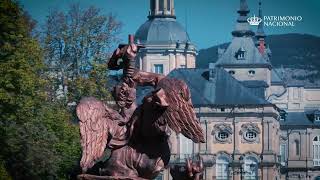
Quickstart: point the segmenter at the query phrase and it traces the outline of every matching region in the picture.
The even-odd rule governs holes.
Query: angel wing
[[[119,113],[109,108],[102,102],[92,97],[87,98],[83,98],[78,105],[76,109],[77,115],[80,121],[81,147],[82,145],[82,156],[80,164],[84,173],[90,168],[103,156],[106,146],[113,147],[123,146],[127,143],[126,134],[126,126],[118,126],[117,120],[121,120],[122,118]]]
[[[200,142],[203,143],[205,142],[204,134],[199,121],[196,116],[193,107],[191,100],[191,95],[188,86],[182,81],[177,79],[169,78],[163,78],[159,83],[157,87],[163,89],[166,95],[161,99],[168,105],[167,109],[164,113],[165,118],[170,128],[174,130],[177,133],[181,133],[185,136],[193,141],[193,142],[198,143]]]

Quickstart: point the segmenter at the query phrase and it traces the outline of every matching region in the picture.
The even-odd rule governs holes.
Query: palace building
[[[282,78],[278,72],[273,67],[270,61],[272,57],[270,47],[265,41],[266,35],[261,22],[258,26],[251,26],[247,21],[250,11],[246,0],[240,0],[237,19],[235,24],[235,28],[231,33],[232,37],[230,45],[225,49],[220,49],[218,53],[218,59],[209,64],[207,69],[195,68],[196,50],[184,28],[176,20],[174,5],[174,0],[150,0],[150,12],[147,21],[137,30],[135,41],[146,46],[139,54],[137,58],[137,65],[141,70],[163,74],[176,78],[184,80],[190,88],[193,104],[206,136],[206,144],[195,144],[190,140],[181,135],[172,134],[170,138],[172,143],[172,149],[171,166],[178,166],[185,163],[185,159],[199,156],[203,159],[205,167],[204,179],[209,180],[215,179],[220,180],[255,180],[259,179],[268,180],[304,179],[311,180],[320,180],[320,87],[301,84],[295,84]],[[156,179],[168,180],[172,178],[168,169]],[[259,1],[259,17],[262,17],[262,5]],[[257,27],[256,31],[252,31],[251,27]]]

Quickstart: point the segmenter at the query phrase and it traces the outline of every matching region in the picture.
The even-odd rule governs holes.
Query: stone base
[[[101,176],[86,174],[80,174],[82,175],[78,175],[77,178],[79,180],[146,180],[148,179],[140,178],[129,177],[121,176]]]

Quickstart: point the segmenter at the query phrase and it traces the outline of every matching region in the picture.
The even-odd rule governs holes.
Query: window
[[[296,140],[294,141],[295,145],[296,155],[299,156],[300,154],[300,144],[298,140]]]
[[[235,71],[231,70],[230,69],[229,74],[234,75],[235,73]]]
[[[258,178],[257,176],[258,172],[257,174],[258,168],[258,163],[256,159],[256,158],[249,156],[250,157],[246,157],[244,161],[243,174],[245,180],[257,180]]]
[[[221,110],[220,108],[221,112],[225,112],[225,108],[221,108]]]
[[[219,132],[218,134],[218,138],[221,140],[226,140],[229,136],[230,135],[226,132]]]
[[[150,1],[151,5],[150,3],[150,7],[151,11],[155,10],[156,5],[155,7],[155,1]]]
[[[184,136],[185,135],[180,134],[179,136],[180,142],[180,158],[183,159],[189,157],[190,157],[193,152],[193,144],[192,140],[189,139]]]
[[[253,70],[249,70],[248,73],[249,76],[254,76],[255,75],[255,71]]]
[[[316,110],[316,112],[315,110],[313,114],[314,116],[314,120],[315,122],[319,122],[320,120],[320,110]]]
[[[315,136],[313,140],[313,162],[314,166],[320,166],[320,136]]]
[[[244,52],[242,52],[238,54],[238,59],[241,60],[239,59],[244,59]]]
[[[230,124],[220,123],[219,124],[215,124],[214,126],[211,134],[214,135],[214,140],[213,138],[214,143],[224,144],[228,143],[231,144],[232,140],[232,136],[230,135],[234,133],[233,132]]]
[[[287,111],[281,110],[280,109],[279,116],[280,121],[285,121],[287,113],[285,112]]]
[[[170,11],[171,9],[171,2],[170,4],[171,0],[167,0],[167,10]]]
[[[241,47],[235,54],[235,58],[238,60],[244,60],[245,58],[245,54],[246,50],[245,52],[244,48]]]
[[[180,68],[186,68],[186,65],[180,65]]]
[[[282,166],[285,166],[286,158],[286,144],[281,144],[280,147],[280,162]]]
[[[247,131],[245,135],[246,139],[251,140],[255,140],[257,136],[257,134],[255,132],[251,131]]]
[[[216,179],[219,180],[228,180],[229,172],[229,162],[228,158],[221,156],[218,159],[217,157],[216,164]]]
[[[162,11],[163,11],[164,7],[164,0],[159,0],[159,10]]]
[[[163,64],[155,64],[154,67],[154,73],[161,74],[163,74]]]

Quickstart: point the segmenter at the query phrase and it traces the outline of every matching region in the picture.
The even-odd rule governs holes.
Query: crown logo
[[[259,25],[262,21],[262,18],[258,17],[254,15],[253,17],[249,17],[247,20],[247,22],[251,25],[255,25],[255,26]]]

